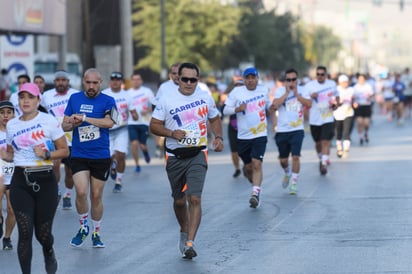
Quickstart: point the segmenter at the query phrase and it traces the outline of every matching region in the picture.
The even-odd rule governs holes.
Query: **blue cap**
[[[249,75],[258,76],[258,70],[257,72],[256,68],[252,67],[248,68],[243,72],[243,77],[247,77]]]

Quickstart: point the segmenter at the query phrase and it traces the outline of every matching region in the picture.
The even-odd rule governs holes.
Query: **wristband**
[[[215,136],[215,139],[219,139],[223,142],[224,141],[222,137],[220,136]]]
[[[83,113],[83,116],[82,121],[85,122],[86,118],[87,118],[85,113],[84,115]]]

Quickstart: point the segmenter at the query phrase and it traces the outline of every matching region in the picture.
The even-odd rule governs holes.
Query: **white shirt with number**
[[[337,87],[337,88],[341,105],[333,112],[334,114],[335,119],[340,121],[344,120],[348,117],[350,117],[354,115],[354,111],[352,105],[353,98],[354,92],[353,88],[351,87],[344,88],[340,86]]]
[[[172,138],[166,138],[166,147],[170,149],[174,149],[182,147],[206,146],[208,145],[207,134],[207,120],[219,116],[220,113],[216,107],[213,97],[206,92],[198,88],[197,87],[192,95],[184,95],[177,89],[172,89],[167,91],[168,95],[160,97],[155,109],[152,114],[152,117],[165,122],[165,127],[173,131],[178,129],[186,131],[186,137],[179,141]]]
[[[57,89],[51,89],[44,92],[42,98],[42,104],[47,110],[51,114],[56,117],[60,124],[63,122],[64,115],[64,111],[67,105],[69,99],[72,94],[79,92],[79,91],[71,88],[64,94],[60,93],[55,90]],[[68,131],[70,132],[65,132],[67,144],[70,146],[72,145],[72,131]]]
[[[131,101],[131,109],[135,109],[138,115],[138,120],[134,121],[132,115],[129,115],[128,121],[128,125],[149,125],[151,117],[152,107],[153,102],[154,98],[154,93],[149,87],[142,86],[138,89],[134,89],[132,88],[127,91],[129,94]]]
[[[131,110],[132,109],[130,96],[129,95],[127,91],[123,90],[117,91],[119,92],[114,92],[109,88],[104,90],[103,89],[102,93],[107,95],[113,97],[116,103],[117,110],[119,115],[118,114],[118,119],[117,123],[109,130],[113,130],[127,125],[128,118],[129,114],[129,110]]]
[[[10,185],[12,176],[14,171],[14,164],[13,162],[9,162],[2,160],[1,161],[1,168],[0,172],[1,172],[0,176],[3,176],[3,181],[4,185]],[[4,149],[6,151],[7,149],[6,132],[0,130],[0,149]]]
[[[297,98],[292,91],[290,91],[286,99],[282,105],[278,107],[277,128],[277,132],[289,132],[304,129],[303,119],[304,119],[303,113],[304,108],[301,102]],[[297,86],[297,92],[303,97],[310,100],[310,96],[306,89],[301,86]],[[275,90],[274,98],[277,99],[283,96],[286,92],[286,87],[280,87]]]
[[[249,90],[244,86],[235,87],[229,94],[225,102],[225,105],[231,107],[238,107],[245,102],[247,104],[245,111],[236,113],[238,130],[237,139],[248,140],[260,137],[267,136],[267,124],[266,111],[269,107],[271,103],[269,99],[269,90],[265,87],[261,85],[258,85],[255,90]]]
[[[309,112],[309,124],[319,126],[328,123],[334,122],[333,111],[331,107],[333,102],[338,95],[335,81],[327,79],[324,83],[320,83],[316,80],[312,80],[304,86],[311,96],[314,92],[318,94],[317,99],[312,99],[312,106]]]

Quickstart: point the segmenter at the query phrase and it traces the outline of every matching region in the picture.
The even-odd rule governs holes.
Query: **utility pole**
[[[124,75],[126,80],[127,81],[132,74],[134,69],[133,40],[132,34],[131,5],[131,0],[120,0],[120,30],[121,36],[122,54],[121,52],[122,58],[122,71]],[[128,83],[126,82],[126,86]]]
[[[161,72],[160,76],[161,80],[162,81],[166,80],[167,76],[166,54],[165,45],[165,0],[160,0],[161,29]]]

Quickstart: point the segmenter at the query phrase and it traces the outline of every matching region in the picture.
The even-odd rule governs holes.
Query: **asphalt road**
[[[81,248],[73,248],[68,243],[78,230],[78,222],[75,210],[63,210],[59,206],[54,224],[55,248],[59,266],[59,273],[212,273],[365,273],[412,273],[412,175],[412,121],[408,119],[403,127],[387,121],[381,116],[376,116],[370,132],[370,145],[359,146],[356,132],[353,133],[354,144],[347,160],[335,157],[336,149],[332,150],[331,165],[326,176],[320,176],[313,142],[310,135],[306,134],[301,158],[302,162],[297,195],[293,197],[281,187],[282,171],[277,160],[277,150],[271,133],[263,165],[264,175],[261,206],[257,209],[250,209],[248,201],[251,190],[250,184],[244,177],[232,178],[233,171],[227,141],[224,153],[210,152],[209,169],[203,195],[203,218],[195,243],[198,256],[191,261],[182,260],[177,250],[178,228],[172,208],[172,201],[163,161],[159,159],[153,159],[150,165],[142,164],[142,173],[134,175],[133,163],[129,158],[124,183],[124,192],[119,194],[112,193],[113,181],[107,181],[104,196],[104,214],[101,232],[106,249],[92,249],[90,235]],[[11,236],[16,249],[9,251],[0,251],[0,273],[20,273],[16,251],[17,229]],[[45,273],[40,244],[35,239],[32,266],[33,273]]]

